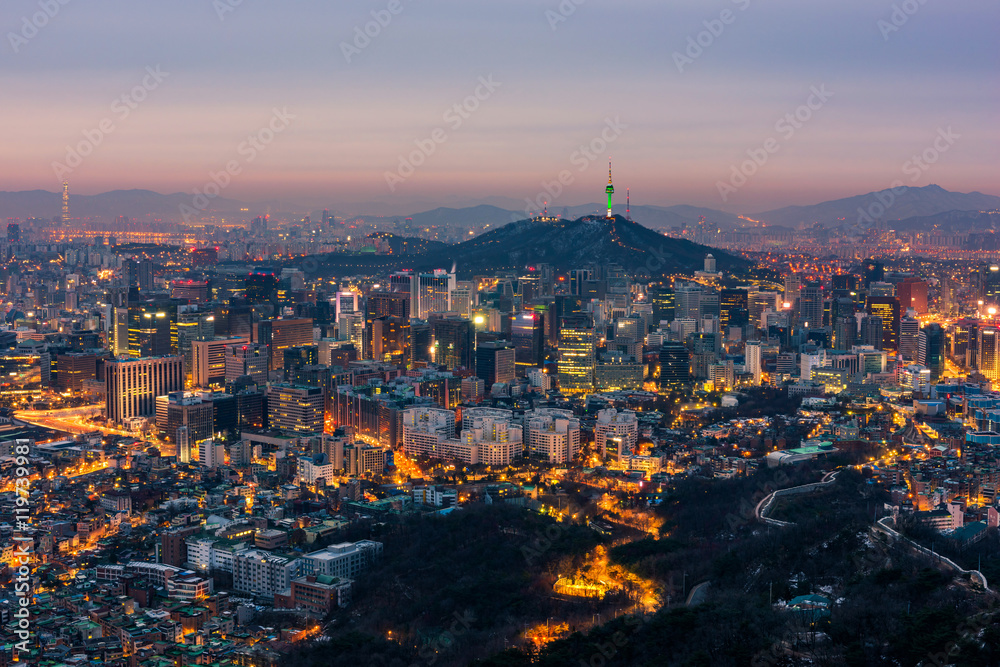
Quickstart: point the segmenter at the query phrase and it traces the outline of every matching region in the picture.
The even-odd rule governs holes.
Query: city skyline
[[[935,183],[952,191],[996,193],[993,175],[999,136],[988,110],[996,107],[996,55],[988,51],[988,31],[998,10],[966,3],[897,5],[850,2],[833,7],[759,6],[750,0],[673,6],[667,16],[656,3],[514,3],[473,9],[455,2],[421,6],[402,1],[336,9],[311,3],[296,9],[224,0],[145,7],[142,14],[114,13],[109,3],[98,3],[85,14],[72,3],[54,5],[42,21],[38,2],[11,3],[4,48],[9,50],[1,80],[19,96],[3,111],[5,154],[0,163],[3,190],[57,190],[65,177],[81,195],[132,188],[194,194],[236,162],[219,196],[250,201],[273,199],[318,206],[377,204],[393,214],[480,201],[532,199],[567,172],[554,206],[590,203],[609,155],[614,156],[618,190],[631,189],[634,204],[691,204],[744,214],[883,190],[898,180],[915,187]],[[937,152],[934,160],[922,163],[911,158]],[[66,102],[53,104],[52,89]]]

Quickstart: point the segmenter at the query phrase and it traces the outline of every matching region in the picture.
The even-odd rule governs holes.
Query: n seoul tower
[[[608,184],[605,190],[607,195],[608,201],[608,205],[607,218],[613,218],[612,209],[612,196],[614,193],[614,188],[612,180],[612,175],[611,160],[609,157],[609,177]]]

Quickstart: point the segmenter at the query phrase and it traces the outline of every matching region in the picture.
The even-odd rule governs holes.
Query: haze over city
[[[1000,85],[1000,3],[966,0],[463,0],[4,0],[0,34],[0,572],[0,666],[99,667],[1000,667]]]
[[[224,196],[250,201],[277,200],[363,212],[367,202],[394,214],[483,201],[514,206],[569,169],[575,178],[553,202],[561,206],[587,203],[610,154],[615,159],[618,182],[641,204],[690,204],[746,213],[886,189],[894,181],[997,194],[995,158],[1000,153],[998,56],[992,45],[1000,6],[967,1],[912,3],[914,7],[858,0],[834,3],[770,2],[587,2],[419,3],[401,0],[395,14],[383,3],[354,3],[179,0],[169,3],[66,2],[29,40],[22,19],[40,10],[36,0],[12,0],[5,5],[5,48],[0,81],[10,97],[0,114],[0,181],[4,190],[59,189],[64,175],[79,195],[134,188],[191,193],[230,160],[244,160],[237,147],[269,122],[274,109],[285,109],[295,119],[233,179]],[[717,185],[771,137],[779,145],[748,183],[723,202]],[[942,127],[961,137],[939,161],[912,181],[901,165],[931,145]],[[385,178],[439,127],[445,137],[406,180],[391,190]],[[53,168],[106,118],[114,130],[69,174]],[[775,125],[808,101],[814,86],[830,92],[798,127]],[[165,73],[134,107],[111,104],[147,81],[147,66]],[[465,114],[453,110],[475,94],[481,76],[498,83]],[[596,141],[610,118],[623,128],[612,142]],[[595,143],[594,160],[578,150]]]

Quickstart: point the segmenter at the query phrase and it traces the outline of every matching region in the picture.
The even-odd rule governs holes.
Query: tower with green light
[[[608,184],[605,190],[607,195],[608,201],[608,205],[607,218],[613,218],[612,209],[612,196],[614,193],[614,188],[612,180],[612,168],[611,161],[609,158],[609,179]]]

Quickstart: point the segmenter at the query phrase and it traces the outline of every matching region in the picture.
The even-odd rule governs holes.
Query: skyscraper
[[[515,351],[512,344],[507,341],[490,341],[480,343],[476,349],[476,376],[484,381],[484,390],[489,391],[493,384],[497,382],[509,383],[515,379]]]
[[[450,369],[461,368],[471,369],[474,365],[475,331],[472,321],[463,317],[446,317],[436,316],[431,318],[430,322],[432,334],[433,359],[435,363],[441,364]]]
[[[801,286],[799,296],[798,321],[800,326],[810,329],[820,329],[823,325],[824,298],[821,283],[810,281]]]
[[[544,358],[544,319],[542,315],[532,312],[523,312],[514,316],[511,324],[511,341],[515,347],[515,358],[518,366],[528,367],[541,365]]]
[[[690,364],[690,354],[685,344],[675,341],[664,341],[659,354],[660,369],[659,388],[661,393],[668,393],[685,389],[691,383],[692,379]]]
[[[915,310],[918,315],[925,315],[928,311],[928,283],[915,277],[911,277],[896,285],[896,293],[900,303],[900,309],[904,312],[910,309]]]
[[[267,411],[269,423],[272,428],[291,433],[322,433],[324,429],[324,389],[320,387],[299,386],[288,384],[271,384],[267,390]]]
[[[882,350],[884,343],[884,323],[881,317],[870,315],[862,318],[860,322],[860,341],[861,345],[873,346],[878,350]]]
[[[759,340],[746,341],[745,352],[745,364],[746,372],[753,376],[753,382],[755,386],[759,386],[762,381],[763,364],[762,353],[762,346]]]
[[[384,316],[373,319],[370,338],[372,350],[371,358],[376,361],[392,363],[405,366],[411,363],[413,359],[411,323],[408,318]]]
[[[313,344],[313,320],[304,318],[302,319],[285,319],[265,320],[256,323],[254,341],[268,346],[271,370],[279,369],[284,367],[284,351],[291,347]]]
[[[882,318],[883,328],[883,343],[881,349],[889,351],[894,351],[898,349],[898,336],[900,321],[900,306],[899,301],[896,297],[886,296],[869,296],[867,302],[867,312]]]
[[[998,360],[1000,360],[1000,330],[992,326],[988,326],[978,329],[977,364],[979,372],[991,381],[997,381],[1000,377],[1000,368],[998,368]]]
[[[262,385],[266,383],[268,374],[268,361],[267,346],[258,343],[228,344],[225,351],[225,378],[227,383],[235,381],[238,377],[249,376],[254,383]]]
[[[560,388],[564,393],[573,394],[592,392],[596,362],[596,337],[593,322],[588,316],[564,317],[560,330],[558,374]]]
[[[179,356],[166,356],[162,357],[108,360],[104,363],[106,394],[106,414],[109,422],[121,424],[130,419],[154,416],[156,407],[155,398],[184,388],[183,358]]]
[[[920,330],[918,346],[918,363],[930,370],[931,382],[937,382],[943,377],[945,368],[945,332],[939,323],[932,323]]]
[[[908,315],[900,320],[899,349],[899,354],[904,358],[911,361],[918,359],[919,338],[921,331],[919,321],[914,317]]]

